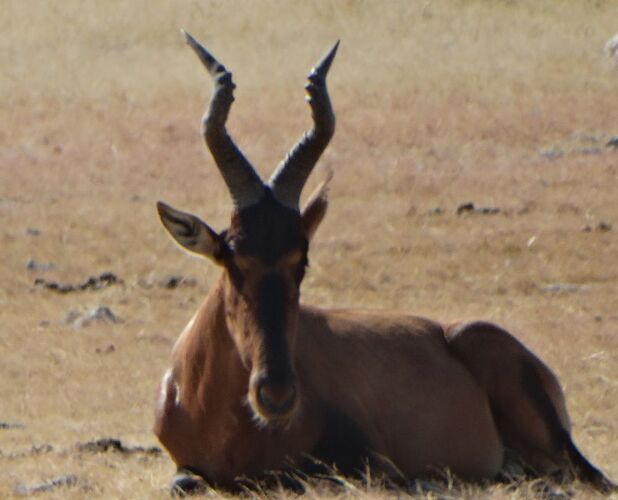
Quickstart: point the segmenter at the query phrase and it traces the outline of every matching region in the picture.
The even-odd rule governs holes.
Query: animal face
[[[248,400],[256,418],[263,423],[286,420],[290,417],[299,402],[294,365],[294,350],[299,301],[300,287],[307,263],[308,240],[303,228],[301,214],[281,205],[267,193],[259,203],[234,214],[232,218],[232,224],[226,234],[227,256],[223,261],[227,276],[226,292],[226,322],[242,361],[250,373]]]

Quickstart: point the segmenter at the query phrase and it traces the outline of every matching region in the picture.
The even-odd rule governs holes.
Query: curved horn
[[[227,133],[225,126],[231,105],[234,99],[233,92],[235,85],[232,80],[232,74],[220,63],[197,41],[188,33],[183,30],[182,33],[187,43],[195,52],[212,77],[214,84],[214,90],[207,111],[202,120],[202,132],[206,143],[220,171],[229,190],[236,208],[241,209],[257,202],[262,197],[264,190],[264,184],[252,166],[244,156]]]
[[[272,175],[268,183],[271,188],[276,199],[285,206],[298,210],[301,191],[314,166],[330,141],[333,135],[335,127],[335,117],[327,90],[326,77],[338,49],[339,40],[334,45],[308,76],[309,83],[305,87],[307,91],[307,100],[311,108],[314,125],[291,150]]]

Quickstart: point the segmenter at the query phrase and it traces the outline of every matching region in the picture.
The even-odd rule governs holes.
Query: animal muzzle
[[[256,377],[252,389],[254,398],[250,398],[254,410],[262,421],[268,422],[285,420],[289,418],[297,407],[298,399],[298,395],[295,381],[292,379],[285,382],[271,380],[267,376]]]

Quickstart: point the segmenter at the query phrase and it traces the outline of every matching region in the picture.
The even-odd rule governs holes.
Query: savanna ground
[[[0,497],[9,498],[36,484],[71,474],[69,482],[40,495],[58,498],[165,498],[174,467],[165,453],[89,451],[77,445],[108,437],[120,439],[127,448],[157,446],[152,430],[154,394],[173,342],[219,273],[214,265],[184,256],[165,234],[153,206],[158,198],[198,214],[221,230],[226,224],[232,202],[199,136],[199,120],[212,88],[206,74],[178,34],[181,26],[197,36],[233,71],[238,88],[229,126],[234,137],[265,176],[311,122],[303,98],[304,75],[337,37],[343,41],[328,81],[339,121],[335,138],[310,181],[307,192],[332,169],[331,209],[310,250],[311,267],[303,286],[303,301],[324,306],[358,306],[404,310],[444,320],[486,318],[508,327],[555,369],[565,388],[577,443],[610,477],[618,478],[618,154],[604,145],[618,130],[618,73],[601,51],[606,40],[618,30],[618,7],[613,1],[549,1],[297,2],[2,0],[0,22],[0,238],[2,253],[0,280]],[[107,270],[123,282],[103,289],[60,294],[33,284],[36,278],[72,284]],[[515,486],[459,486],[441,491],[450,496],[523,498],[534,494],[535,484]],[[309,490],[310,496],[391,496],[399,493],[354,483],[334,491],[319,485]],[[100,304],[109,307],[120,321],[81,325],[70,320]],[[464,202],[500,209],[498,214],[455,213]],[[164,286],[170,275],[186,278],[176,289]],[[569,491],[582,496],[594,495],[577,483]]]

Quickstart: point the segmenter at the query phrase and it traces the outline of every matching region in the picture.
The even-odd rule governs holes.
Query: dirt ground
[[[152,434],[154,395],[173,343],[220,272],[212,264],[185,256],[165,234],[154,209],[158,198],[201,216],[219,230],[226,226],[232,202],[199,136],[199,121],[212,88],[206,74],[178,34],[181,27],[194,34],[233,71],[238,88],[229,127],[237,142],[265,177],[311,122],[302,94],[306,72],[336,39],[343,41],[328,80],[338,121],[336,136],[309,182],[306,193],[333,169],[330,210],[312,245],[302,301],[322,306],[355,306],[405,310],[445,321],[479,318],[495,321],[513,332],[555,369],[565,389],[576,441],[591,460],[618,481],[618,152],[605,144],[618,132],[618,70],[603,52],[604,43],[618,30],[618,6],[612,1],[350,1],[277,2],[136,0],[129,2],[3,0],[0,21],[0,249],[0,498],[34,494],[42,484],[41,498],[165,498],[174,467]],[[534,483],[517,486],[459,487],[447,494],[457,497],[525,498],[535,494]],[[397,496],[395,492],[349,483],[342,491],[314,490],[310,496]],[[116,276],[63,294],[36,282],[80,285],[103,272]],[[111,315],[88,321],[87,313],[102,305]],[[570,490],[584,498],[593,494],[576,483]],[[476,210],[457,210],[471,202]]]

